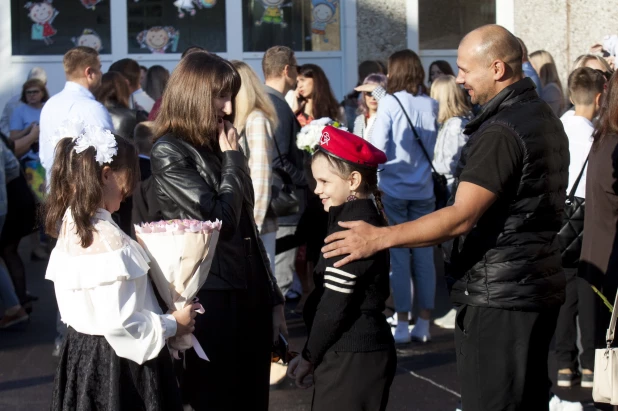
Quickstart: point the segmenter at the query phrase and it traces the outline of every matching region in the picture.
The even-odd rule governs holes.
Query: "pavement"
[[[20,251],[27,266],[29,291],[41,299],[35,303],[30,323],[18,329],[0,332],[0,411],[36,411],[49,409],[53,386],[53,380],[57,361],[51,355],[55,333],[56,306],[52,283],[44,279],[46,263],[29,261],[28,241],[24,240]],[[398,346],[398,369],[390,394],[388,411],[455,411],[460,397],[456,371],[456,360],[452,330],[444,330],[431,326],[432,341],[426,344],[414,343]],[[310,411],[312,391],[297,389],[290,380],[284,379],[278,384],[271,387],[269,411]],[[306,334],[302,319],[293,313],[294,303],[289,303],[286,309],[290,334],[290,347],[298,351],[303,347]],[[438,274],[435,317],[440,317],[449,310],[450,306],[441,271],[441,263],[436,252]],[[584,402],[586,411],[595,409],[591,405],[591,391],[577,387],[569,389],[555,389],[559,398]],[[555,362],[551,356],[550,361],[551,375],[555,376],[556,370]],[[243,386],[239,381],[239,394]]]

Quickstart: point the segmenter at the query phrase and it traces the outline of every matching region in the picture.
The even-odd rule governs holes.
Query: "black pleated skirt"
[[[53,411],[137,410],[152,411],[182,410],[182,403],[169,352],[164,346],[158,357],[140,365],[132,361],[118,356],[103,336],[95,336],[82,334],[69,327],[60,357],[60,361],[56,372],[51,409]]]

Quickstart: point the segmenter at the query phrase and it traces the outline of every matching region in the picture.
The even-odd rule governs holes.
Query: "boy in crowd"
[[[563,387],[570,387],[580,381],[583,388],[592,388],[595,350],[595,312],[597,301],[591,288],[587,281],[577,277],[577,263],[563,261],[564,270],[567,278],[566,299],[560,310],[555,333],[556,341],[556,352],[558,363],[558,372],[557,385]],[[571,192],[579,176],[579,181],[574,193],[576,197],[585,198],[587,158],[593,142],[592,137],[594,130],[593,119],[597,116],[600,106],[600,102],[606,80],[601,72],[587,67],[574,70],[570,75],[568,81],[569,97],[575,108],[574,114],[568,112],[561,117],[569,142],[570,162],[567,195]],[[580,356],[580,364],[583,371],[580,377],[578,370],[577,328],[575,321],[578,314],[581,333],[582,352]]]

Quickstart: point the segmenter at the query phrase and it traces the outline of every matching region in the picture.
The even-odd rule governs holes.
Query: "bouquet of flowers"
[[[301,130],[297,135],[297,147],[310,153],[313,154],[316,146],[317,146],[322,135],[322,131],[326,125],[330,125],[347,131],[347,128],[340,123],[328,117],[324,117],[312,121],[301,129]]]
[[[150,275],[161,297],[170,310],[179,310],[193,302],[197,293],[205,282],[209,273],[218,240],[222,222],[218,220],[214,222],[190,220],[170,220],[135,225],[136,237],[148,255],[151,261],[151,268]],[[168,340],[168,344],[175,358],[179,358],[178,353],[193,347],[200,358],[209,360],[194,335],[190,334],[178,337],[173,337]],[[204,313],[203,308],[198,312]]]

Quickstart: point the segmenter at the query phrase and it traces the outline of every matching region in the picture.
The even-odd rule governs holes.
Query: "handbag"
[[[595,349],[594,379],[593,384],[593,398],[595,402],[606,403],[614,405],[618,405],[618,349],[611,347],[614,337],[618,312],[617,308],[618,302],[618,293],[617,293],[608,330],[606,336],[607,347],[604,349]]]
[[[565,201],[564,215],[562,226],[558,233],[558,237],[562,258],[562,264],[564,268],[577,268],[581,252],[583,237],[585,206],[585,199],[574,195],[581,180],[587,164],[588,160],[587,157],[581,170]]]
[[[447,183],[447,180],[445,176],[437,172],[429,155],[425,147],[400,100],[393,94],[392,96],[396,99],[402,110],[415,137],[415,139],[419,144],[425,157],[431,166],[432,172],[432,178],[434,190],[435,203],[436,205],[435,209],[438,210],[445,207],[450,196]]]
[[[273,167],[272,174],[271,199],[267,216],[272,217],[284,217],[296,214],[300,211],[300,202],[295,192],[296,187],[288,173],[284,169]],[[246,135],[243,133],[244,149],[248,159],[250,154]],[[281,154],[276,138],[273,137],[277,153],[282,162],[286,160]]]

